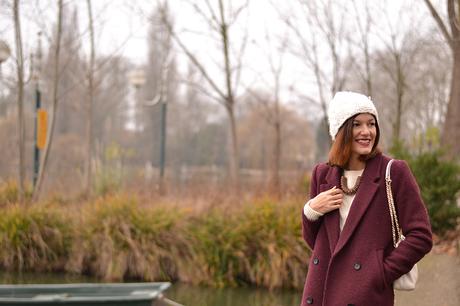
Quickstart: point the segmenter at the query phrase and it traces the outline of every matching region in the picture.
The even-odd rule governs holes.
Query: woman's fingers
[[[339,200],[335,200],[334,203],[333,201],[334,205],[340,205],[344,202],[343,201],[342,199],[337,199]]]
[[[334,195],[338,194],[342,194],[343,193],[342,190],[335,187],[329,190],[330,195],[331,194]]]

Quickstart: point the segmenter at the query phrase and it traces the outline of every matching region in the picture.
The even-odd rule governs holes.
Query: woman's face
[[[374,116],[367,113],[363,113],[356,116],[353,120],[353,134],[352,151],[352,155],[358,156],[370,154],[374,145],[377,132],[376,123]]]

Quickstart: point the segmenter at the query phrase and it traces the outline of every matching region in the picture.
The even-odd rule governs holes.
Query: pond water
[[[301,292],[285,290],[273,291],[271,292],[265,289],[251,288],[226,288],[218,289],[206,287],[193,286],[180,283],[175,283],[164,293],[168,298],[186,306],[238,306],[242,305],[253,306],[296,306],[300,304]],[[101,282],[93,278],[72,275],[56,274],[37,274],[25,273],[21,274],[3,273],[0,272],[0,283],[6,284],[37,283],[64,283]]]

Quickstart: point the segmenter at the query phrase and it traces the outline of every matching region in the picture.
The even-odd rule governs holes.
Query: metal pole
[[[40,81],[41,67],[42,53],[41,36],[41,32],[38,32],[38,37],[37,58],[36,65],[34,74],[35,74],[36,87],[35,90],[35,122],[34,145],[34,158],[33,187],[35,188],[37,182],[40,166],[40,149],[37,144],[38,132],[38,112],[41,107],[41,102]]]
[[[33,182],[33,186],[35,187],[38,177],[39,170],[40,166],[40,150],[38,147],[37,143],[38,125],[38,111],[41,107],[41,95],[39,87],[37,82],[35,93],[36,98],[35,109],[35,123],[34,144],[34,165]]]
[[[168,52],[164,61],[163,60],[161,75],[162,73],[161,80],[160,96],[161,108],[161,112],[160,149],[160,172],[159,183],[160,193],[165,193],[164,178],[166,156],[166,128],[167,106],[167,101],[168,97],[167,92],[167,78],[169,69],[168,65],[169,65],[172,57],[170,53]]]

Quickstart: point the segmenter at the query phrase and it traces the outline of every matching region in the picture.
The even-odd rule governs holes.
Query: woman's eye
[[[371,122],[369,125],[373,127],[374,126],[376,125],[375,122]]]
[[[354,124],[353,122],[353,127],[357,127],[361,124],[355,122]]]

